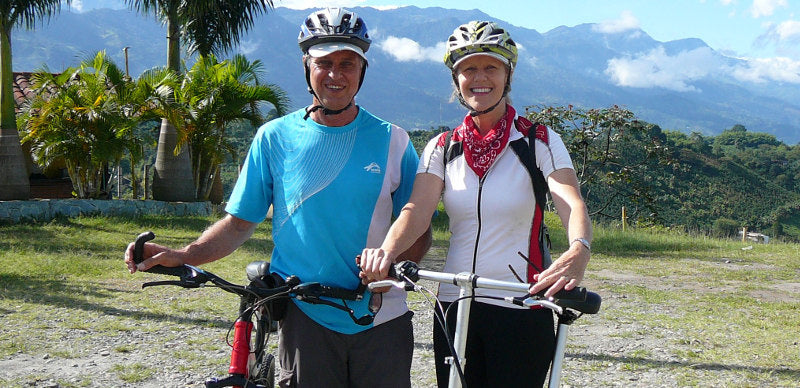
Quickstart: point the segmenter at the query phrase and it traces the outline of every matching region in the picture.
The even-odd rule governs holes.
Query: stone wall
[[[58,217],[70,217],[104,215],[115,216],[156,215],[195,216],[209,216],[218,209],[209,202],[168,202],[148,200],[119,200],[59,199],[43,199],[41,200],[19,201],[0,201],[0,222],[39,221],[48,221]]]

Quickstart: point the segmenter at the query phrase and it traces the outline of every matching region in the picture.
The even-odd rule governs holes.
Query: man
[[[272,233],[274,242],[270,270],[284,277],[295,275],[305,282],[317,282],[338,288],[355,289],[360,283],[355,258],[364,246],[378,246],[390,227],[392,214],[397,215],[411,194],[418,158],[405,130],[373,116],[353,101],[363,81],[367,64],[365,53],[371,44],[364,21],[354,13],[343,9],[333,8],[314,12],[303,23],[298,41],[302,51],[306,78],[313,101],[310,106],[265,124],[257,132],[226,209],[229,214],[205,231],[197,241],[177,251],[154,244],[145,244],[144,255],[147,259],[137,266],[131,261],[132,246],[127,247],[126,262],[131,272],[147,269],[154,265],[176,266],[185,263],[197,265],[219,259],[231,253],[250,237],[258,223],[265,219],[269,205],[273,206]],[[405,291],[394,289],[383,294],[381,307],[370,324],[359,326],[346,312],[329,307],[292,300],[280,325],[279,357],[281,364],[279,382],[282,387],[409,387],[413,344],[411,314],[405,303]],[[405,255],[404,259],[419,260],[430,245],[429,229]],[[359,317],[370,313],[367,304],[371,298],[366,297],[361,301],[347,302]]]

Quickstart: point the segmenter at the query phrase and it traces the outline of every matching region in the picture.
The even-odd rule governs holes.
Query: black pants
[[[467,339],[465,375],[467,388],[493,387],[540,387],[544,385],[555,348],[555,337],[553,313],[547,309],[520,309],[508,308],[472,301]],[[451,355],[442,328],[435,320],[433,332],[437,379],[439,388],[448,386],[450,365],[444,363],[444,358]],[[447,325],[452,339],[455,331],[456,311],[458,305],[453,305],[447,319]],[[443,303],[445,310],[451,304]]]

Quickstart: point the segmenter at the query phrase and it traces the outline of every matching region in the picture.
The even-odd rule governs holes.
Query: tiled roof
[[[29,72],[13,72],[13,89],[15,104],[15,113],[19,114],[21,106],[27,98],[33,95],[33,91],[31,85],[31,77],[33,73]]]
[[[13,72],[13,90],[15,105],[15,113],[19,114],[22,106],[26,100],[34,95],[33,82],[32,80],[33,72]]]

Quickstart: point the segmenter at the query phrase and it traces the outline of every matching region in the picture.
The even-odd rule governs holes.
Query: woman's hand
[[[367,248],[363,250],[361,255],[356,258],[357,263],[361,269],[359,276],[363,284],[367,284],[387,278],[390,266],[394,264],[396,257],[385,250],[381,248]],[[390,287],[386,287],[374,290],[372,292],[384,292],[388,291]]]
[[[578,286],[583,279],[590,257],[590,252],[588,248],[576,240],[570,247],[570,249],[565,252],[547,269],[541,273],[534,275],[535,284],[529,290],[529,294],[536,294],[543,290],[547,289],[544,295],[547,299],[562,289],[571,290]]]

